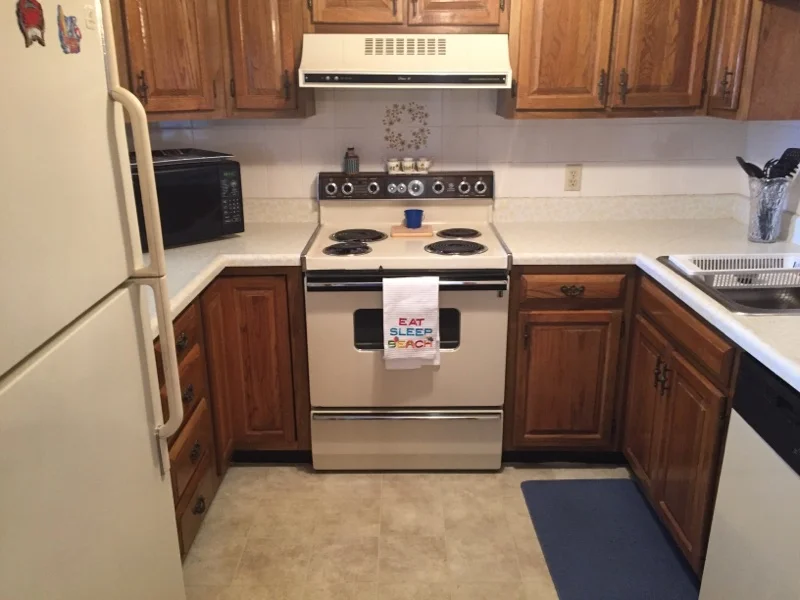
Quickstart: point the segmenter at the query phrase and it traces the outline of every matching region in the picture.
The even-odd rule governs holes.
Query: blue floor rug
[[[698,581],[632,480],[600,480],[528,481],[521,484],[523,494],[560,600],[698,600]]]

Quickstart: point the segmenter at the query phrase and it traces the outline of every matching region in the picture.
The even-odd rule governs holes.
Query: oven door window
[[[383,309],[360,309],[355,311],[353,315],[354,331],[354,345],[357,350],[380,350],[384,349],[383,328]],[[460,311],[452,308],[441,308],[439,312],[440,346],[441,350],[450,350],[458,348],[460,344],[461,326]]]
[[[157,189],[164,244],[168,247],[211,239],[223,235],[223,219],[220,195],[219,169],[209,165],[160,169],[156,171]],[[140,199],[138,203],[140,231],[144,226]],[[139,190],[137,185],[136,193],[138,197]]]

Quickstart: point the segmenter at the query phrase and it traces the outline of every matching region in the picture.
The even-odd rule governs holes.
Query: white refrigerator
[[[107,0],[20,0],[6,1],[0,13],[2,79],[0,143],[0,486],[0,597],[4,600],[178,600],[185,599],[165,439],[177,430],[182,417],[173,334],[169,320],[164,261],[145,112],[134,96],[119,87]],[[139,246],[122,105],[129,115],[141,176],[151,260],[145,265]],[[170,422],[163,422],[147,306],[146,293],[155,293],[170,408]]]

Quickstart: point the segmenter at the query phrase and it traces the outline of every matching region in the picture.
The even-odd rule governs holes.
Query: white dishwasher
[[[747,354],[742,360],[733,406],[699,600],[800,600],[800,394]]]

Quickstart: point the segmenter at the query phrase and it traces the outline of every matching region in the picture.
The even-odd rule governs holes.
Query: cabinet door
[[[622,316],[619,310],[581,311],[546,311],[524,312],[519,315],[519,342],[521,349],[518,353],[514,437],[515,446],[576,447],[607,447],[611,445]]]
[[[703,85],[710,30],[710,22],[713,0],[620,0],[617,21],[617,30],[613,73],[611,78],[615,81],[612,105],[636,108],[699,107],[702,103]]]
[[[669,389],[663,426],[662,458],[657,493],[659,510],[679,546],[697,573],[701,570],[711,518],[714,482],[718,463],[722,420],[725,403],[725,396],[677,352],[672,353],[666,384]]]
[[[642,315],[637,315],[631,341],[631,354],[626,401],[626,416],[623,440],[623,450],[635,474],[649,492],[653,494],[657,473],[661,423],[663,419],[664,406],[658,386],[658,378],[664,366],[664,361],[669,355],[669,345],[663,336]]]
[[[313,0],[312,19],[314,23],[347,24],[400,24],[404,22],[404,9],[406,0]]]
[[[227,470],[233,450],[233,430],[231,412],[231,405],[237,391],[233,384],[238,363],[233,360],[235,332],[229,330],[230,326],[226,318],[226,305],[230,304],[224,279],[213,282],[203,293],[200,299],[203,325],[205,332],[205,348],[207,359],[215,442],[217,471],[221,476]]]
[[[251,109],[274,110],[297,108],[296,58],[295,49],[296,38],[301,30],[301,14],[295,14],[295,0],[229,0],[228,5],[232,69],[234,83],[231,90],[235,109]]]
[[[588,109],[604,107],[608,91],[610,57],[614,7],[614,0],[530,0],[522,4],[520,24],[517,107],[523,109]]]
[[[409,0],[409,25],[437,25],[441,26],[456,25],[470,25],[474,26],[489,25],[498,25],[500,21],[501,2],[504,10],[506,0],[463,0]]]
[[[715,43],[711,57],[711,84],[709,104],[712,109],[725,109],[734,110],[738,109],[744,63],[746,43],[753,0],[727,0],[718,4],[715,31]]]
[[[219,38],[218,19],[214,0],[122,0],[124,10],[131,89],[141,100],[148,112],[175,112],[213,110],[215,106],[215,82],[217,58],[221,51]]]

